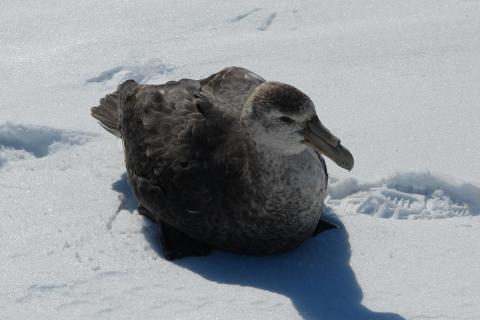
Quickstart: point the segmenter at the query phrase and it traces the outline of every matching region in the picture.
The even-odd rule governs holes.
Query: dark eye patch
[[[285,123],[290,124],[294,122],[294,120],[289,117],[285,116],[283,116],[279,118],[279,120]]]

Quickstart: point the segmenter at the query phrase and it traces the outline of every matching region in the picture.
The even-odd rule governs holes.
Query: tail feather
[[[121,138],[121,135],[119,127],[119,109],[121,104],[120,100],[124,99],[127,92],[138,85],[134,80],[128,80],[121,84],[115,92],[107,95],[101,99],[99,105],[91,108],[91,114],[94,118],[98,120],[100,125],[105,129],[114,135]]]
[[[91,114],[94,118],[98,120],[100,125],[105,129],[116,136],[121,137],[118,124],[119,123],[118,114],[118,105],[117,101],[118,95],[116,92],[106,96],[100,100],[100,105],[95,107],[91,108]]]

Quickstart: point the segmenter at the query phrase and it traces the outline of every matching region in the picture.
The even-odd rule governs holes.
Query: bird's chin
[[[270,153],[276,154],[280,156],[292,156],[303,153],[306,150],[310,148],[306,145],[301,143],[292,144],[278,143],[276,144],[274,143],[270,143],[263,146],[264,150]]]
[[[306,144],[300,143],[296,143],[294,144],[288,145],[283,148],[282,150],[284,154],[289,155],[293,155],[300,154],[309,148]]]

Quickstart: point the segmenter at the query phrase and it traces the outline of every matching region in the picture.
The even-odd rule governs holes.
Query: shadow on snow
[[[217,251],[206,257],[194,257],[186,258],[173,262],[179,266],[190,270],[209,280],[224,284],[232,284],[244,286],[249,286],[281,294],[290,298],[293,304],[302,317],[306,319],[313,319],[400,320],[404,318],[397,314],[374,312],[362,305],[362,291],[349,264],[351,252],[347,233],[342,223],[337,220],[340,229],[328,231],[310,239],[294,251],[284,254],[265,257],[243,256]],[[158,232],[152,223],[148,223],[144,233],[147,240],[158,254],[162,255]]]
[[[217,251],[206,257],[192,257],[174,261],[176,265],[190,270],[209,280],[224,284],[232,284],[253,287],[281,294],[289,298],[299,313],[306,319],[335,319],[400,320],[405,318],[397,314],[374,312],[362,305],[363,293],[349,264],[351,252],[347,231],[341,221],[335,218],[335,222],[341,228],[324,232],[317,236],[308,240],[298,248],[288,253],[266,257],[243,256]],[[112,189],[122,194],[126,208],[132,212],[137,203],[127,180],[126,173],[112,185]],[[144,233],[146,239],[157,254],[162,255],[161,245],[159,239],[158,228],[146,219]]]
[[[136,198],[130,186],[128,180],[127,175],[128,174],[124,173],[120,176],[119,180],[115,181],[112,185],[112,190],[113,190],[119,193],[119,197],[120,203],[118,208],[117,213],[121,210],[126,210],[131,213],[138,208],[138,203]]]

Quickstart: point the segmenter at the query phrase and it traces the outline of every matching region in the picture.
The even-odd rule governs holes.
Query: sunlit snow
[[[245,1],[65,1],[3,0],[0,12],[0,221],[0,319],[418,319],[480,319],[480,106],[480,2],[474,1]],[[162,257],[156,227],[137,214],[137,203],[126,180],[121,142],[103,130],[90,115],[89,109],[123,80],[131,78],[143,83],[158,83],[181,78],[202,78],[230,65],[244,66],[266,79],[290,83],[310,95],[320,118],[355,155],[355,168],[349,173],[327,161],[331,180],[324,213],[341,227],[321,234],[290,253],[269,257],[248,257],[217,251],[209,256],[169,262]]]

